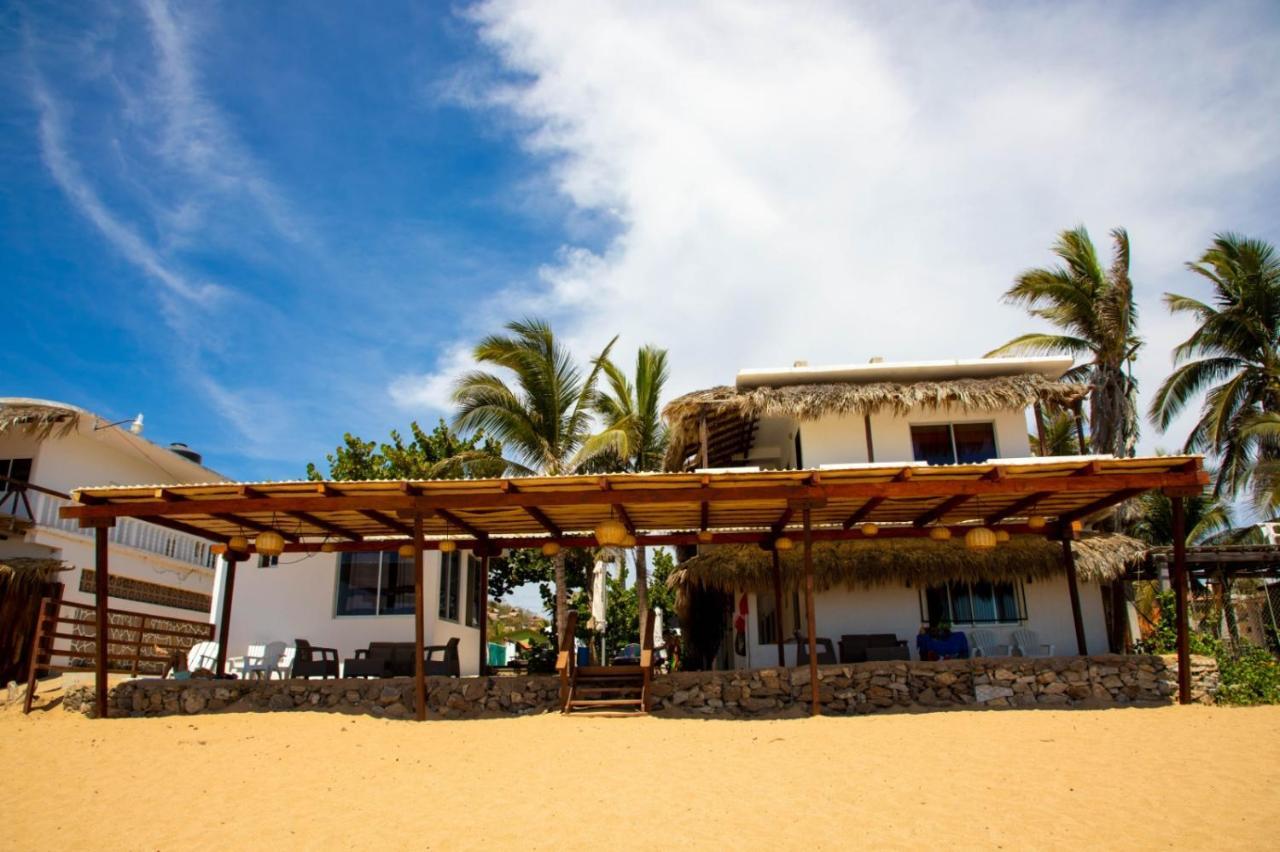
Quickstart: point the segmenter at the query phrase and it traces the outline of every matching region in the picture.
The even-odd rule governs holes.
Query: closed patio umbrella
[[[664,646],[664,633],[663,612],[662,608],[658,607],[655,610],[655,615],[653,629],[653,647],[656,649]]]
[[[605,644],[604,635],[607,625],[607,591],[606,587],[607,569],[607,563],[602,560],[597,560],[594,566],[592,582],[591,611],[590,628],[601,633],[601,664],[605,664]]]

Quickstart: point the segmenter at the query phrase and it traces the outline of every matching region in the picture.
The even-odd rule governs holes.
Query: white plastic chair
[[[1011,632],[1011,637],[1015,654],[1021,656],[1054,656],[1055,650],[1053,644],[1039,642],[1038,635],[1030,629],[1020,628]]]
[[[270,679],[272,673],[277,672],[280,660],[285,651],[286,643],[279,641],[275,641],[262,645],[249,645],[244,660],[241,665],[241,673],[244,677],[257,676],[263,679]]]
[[[200,669],[205,669],[212,672],[216,669],[216,665],[218,649],[218,642],[204,641],[197,643],[190,648],[187,655],[187,670],[193,673]]]
[[[291,677],[293,663],[296,651],[295,646],[288,646],[284,650],[278,661],[274,672],[282,679],[287,679]]]
[[[977,629],[969,632],[969,639],[972,657],[987,657],[1010,656],[1012,652],[1008,643],[998,643],[996,635],[993,631],[984,629]]]

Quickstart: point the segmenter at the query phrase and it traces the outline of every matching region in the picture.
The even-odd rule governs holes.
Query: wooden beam
[[[775,607],[775,635],[778,659],[778,665],[781,669],[786,667],[785,652],[785,640],[783,630],[783,609],[782,584],[779,553],[775,547],[771,552],[772,560],[772,576]]]
[[[848,518],[843,523],[843,529],[848,530],[857,525],[868,516],[886,500],[886,497],[872,497]]]
[[[706,416],[704,411],[699,418],[700,467],[705,468],[709,466],[709,455],[708,436]]]
[[[435,513],[448,524],[457,527],[479,541],[487,540],[489,536],[488,533],[463,520],[447,510],[438,509]]]
[[[527,515],[540,525],[554,538],[560,538],[563,534],[562,530],[542,510],[535,506],[526,506],[522,508]],[[500,485],[500,489],[505,493],[519,493],[520,489],[517,484],[509,480],[504,480]]]
[[[233,599],[237,560],[240,554],[228,550],[223,556],[226,565],[225,580],[222,591],[221,611],[218,635],[215,668],[215,673],[219,678],[225,675],[225,668]]]
[[[1173,567],[1172,578],[1175,594],[1176,646],[1178,669],[1178,699],[1180,704],[1189,704],[1191,700],[1188,611],[1188,583],[1186,559],[1186,542],[1184,497],[1172,497],[1172,507]]]
[[[632,536],[637,536],[637,529],[634,523],[626,509],[622,504],[615,504],[613,509],[620,521]]]
[[[813,539],[811,521],[811,509],[806,505],[802,511],[803,535],[803,560],[806,606],[810,680],[811,690],[811,716],[820,715],[820,697],[819,676],[817,664],[818,649],[816,643],[816,631],[812,550]]]
[[[296,542],[300,539],[297,535],[285,532],[262,523],[228,512],[209,512],[210,516],[245,529],[261,532],[273,531],[278,532],[285,541]],[[199,505],[197,501],[190,501],[183,504],[188,514],[194,511],[194,506]],[[286,513],[282,510],[281,515]]]
[[[941,503],[918,516],[913,522],[914,527],[922,528],[942,518],[948,513],[972,499],[972,495],[956,495],[946,499]]]
[[[1068,524],[1077,520],[1082,520],[1143,493],[1147,489],[1125,489],[1095,500],[1086,505],[1058,515],[1061,523]]]
[[[102,526],[95,530],[95,676],[95,694],[97,718],[102,719],[108,718],[109,710],[108,679],[109,599],[109,556],[108,527]],[[37,661],[32,660],[33,667]]]
[[[307,512],[297,511],[291,511],[284,514],[310,525],[336,535],[356,541],[361,540],[362,536],[341,525],[320,518]]]
[[[875,463],[875,455],[870,414],[864,414],[864,424],[866,453],[868,463]]]
[[[415,661],[414,666],[415,698],[415,718],[419,721],[426,720],[425,653],[425,598],[424,594],[423,517],[420,513],[414,516],[411,532],[413,544],[414,598],[415,613],[414,622]]]
[[[708,501],[702,501],[700,505],[700,530],[704,531],[708,529],[709,521],[710,507]]]
[[[782,534],[786,527],[790,522],[794,513],[794,507],[789,504],[777,521],[772,525],[771,530],[772,535],[776,537]]]
[[[999,509],[986,516],[985,521],[986,525],[992,526],[1001,522],[1006,518],[1016,516],[1033,508],[1044,500],[1052,496],[1051,492],[1038,492],[1026,496],[1012,503],[1003,509]]]
[[[488,659],[488,622],[487,615],[488,593],[488,578],[489,556],[483,554],[480,558],[479,596],[480,606],[478,615],[480,646],[479,675],[483,677],[489,673]]]
[[[1082,656],[1087,655],[1087,644],[1084,630],[1076,567],[1072,545],[1073,534],[1070,526],[1066,526],[1063,531],[1062,541],[1064,562],[1066,573],[1069,596],[1077,647],[1077,653]]]
[[[410,526],[399,520],[377,511],[364,509],[357,509],[357,513],[403,535],[409,536],[413,536],[413,531]]]

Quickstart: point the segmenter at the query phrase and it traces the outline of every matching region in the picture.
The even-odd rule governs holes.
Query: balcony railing
[[[188,535],[131,518],[122,518],[109,530],[108,539],[112,545],[132,548],[198,567],[213,568],[215,556],[210,550],[210,542]],[[43,527],[86,538],[93,536],[93,529],[81,529],[76,520],[59,518],[59,508],[73,503],[69,498],[39,486],[7,482],[8,493],[0,493],[3,498],[20,497],[0,502],[4,509],[3,514],[19,522],[33,523],[37,529]],[[21,494],[13,494],[21,488]]]

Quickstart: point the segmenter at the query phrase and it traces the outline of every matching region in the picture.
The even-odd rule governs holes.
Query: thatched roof
[[[11,432],[25,432],[40,440],[68,434],[76,429],[83,412],[78,409],[41,400],[15,399],[0,400],[0,434]]]
[[[813,568],[816,588],[874,586],[906,582],[925,585],[951,580],[980,580],[1045,579],[1065,572],[1061,543],[1038,536],[1016,536],[989,553],[967,550],[960,541],[938,542],[923,538],[821,542],[813,543]],[[760,592],[772,591],[772,553],[752,544],[703,547],[699,555],[683,562],[668,582],[676,589],[699,585],[728,591],[738,589]],[[1130,564],[1141,562],[1147,551],[1146,543],[1119,534],[1090,534],[1072,543],[1079,579],[1090,581],[1107,581],[1122,575]],[[802,551],[798,548],[781,554],[783,584],[794,589],[803,577]]]
[[[0,591],[12,591],[38,587],[53,579],[57,573],[70,570],[74,567],[58,559],[12,557],[0,560]]]
[[[969,413],[1025,408],[1038,401],[1053,406],[1066,406],[1088,393],[1085,386],[1050,380],[1039,373],[988,378],[968,378],[900,383],[885,382],[804,384],[743,389],[723,386],[688,393],[671,401],[662,411],[671,432],[666,464],[668,470],[680,469],[689,445],[697,443],[700,417],[750,420],[761,417],[790,417],[803,421],[844,414],[905,413],[914,409],[932,410],[950,406]]]

